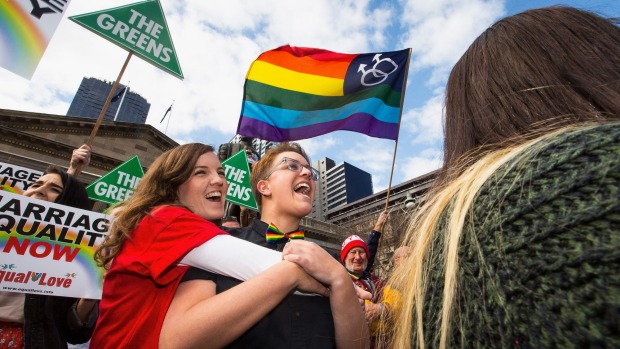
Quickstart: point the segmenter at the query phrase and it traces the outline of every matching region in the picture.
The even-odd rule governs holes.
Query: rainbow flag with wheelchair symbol
[[[345,130],[362,133],[376,138],[397,139],[410,53],[410,49],[388,52],[353,54],[345,54],[314,48],[293,47],[287,45],[262,53],[252,64],[247,74],[244,90],[244,99],[237,134],[278,142],[299,140],[314,137],[338,130]]]

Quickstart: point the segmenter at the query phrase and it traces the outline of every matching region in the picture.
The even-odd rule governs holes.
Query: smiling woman
[[[166,152],[155,160],[137,187],[133,197],[116,207],[114,221],[108,238],[97,252],[98,262],[109,270],[105,278],[99,318],[90,348],[161,348],[197,345],[207,338],[213,346],[222,346],[233,340],[266,314],[294,289],[327,295],[328,290],[294,263],[282,260],[281,254],[230,236],[215,225],[223,216],[227,184],[224,171],[212,147],[198,143],[181,145]],[[215,296],[214,287],[203,288],[199,293],[190,295],[190,303],[182,302],[177,298],[188,295],[178,290],[179,283],[190,265],[243,279],[253,278],[226,292]]]
[[[211,152],[201,155],[198,159],[194,168],[193,174],[188,181],[180,185],[178,191],[179,203],[189,209],[194,213],[205,219],[212,221],[221,219],[224,213],[222,204],[224,200],[227,187],[224,171],[215,153]]]

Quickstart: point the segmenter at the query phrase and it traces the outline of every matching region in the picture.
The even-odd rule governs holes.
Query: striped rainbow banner
[[[0,4],[0,66],[21,76],[30,79],[43,55],[48,44],[71,0],[58,0],[46,2],[23,0],[2,0]]]
[[[343,54],[315,48],[292,47],[287,45],[262,53],[251,66],[246,78],[241,116],[237,130],[237,134],[273,141],[289,141],[310,138],[338,130],[347,130],[366,134],[373,137],[392,139],[397,139],[402,97],[410,53],[409,49],[399,51],[361,54]]]

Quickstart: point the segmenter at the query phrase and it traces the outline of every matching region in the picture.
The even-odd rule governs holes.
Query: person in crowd
[[[284,259],[295,262],[310,271],[315,264],[321,264],[331,279],[329,298],[296,294],[288,295],[271,311],[258,321],[252,321],[252,327],[237,336],[226,348],[368,348],[368,331],[355,289],[346,271],[338,261],[317,245],[302,240],[303,233],[298,230],[301,219],[311,212],[319,171],[309,166],[308,156],[298,144],[285,142],[270,150],[253,166],[250,179],[254,196],[260,209],[260,219],[254,219],[251,225],[238,229],[226,229],[232,235],[270,249],[284,252]],[[193,268],[187,274],[178,292],[215,292],[224,294],[241,282],[231,278],[203,272]],[[303,252],[309,249],[318,249],[316,260],[309,258],[310,254]],[[265,301],[257,298],[255,307]],[[212,279],[216,285],[215,291],[210,284]],[[323,282],[329,280],[316,277]]]
[[[144,348],[196,347],[208,342],[210,346],[221,347],[251,326],[252,322],[264,316],[290,292],[296,289],[338,298],[339,290],[334,273],[328,273],[322,262],[325,258],[318,247],[308,247],[304,252],[316,263],[305,267],[319,280],[330,287],[330,291],[296,264],[283,260],[281,254],[229,236],[219,229],[212,221],[219,221],[224,214],[224,200],[227,189],[224,171],[212,147],[197,142],[173,148],[159,156],[150,167],[130,199],[119,205],[108,237],[97,252],[97,258],[100,264],[109,268],[105,278],[98,322],[91,343],[91,348]],[[213,268],[218,262],[223,269],[212,270],[250,280],[216,296],[205,295],[204,288],[194,292],[187,292],[178,286],[189,265],[202,268]]]
[[[409,256],[410,252],[410,247],[408,246],[401,246],[396,249],[395,249],[393,253],[392,260],[394,268],[396,268],[400,265],[401,261],[405,259]]]
[[[340,258],[355,285],[371,294],[371,298],[365,301],[364,308],[365,318],[370,328],[370,345],[373,349],[376,345],[376,322],[383,311],[387,311],[386,305],[383,301],[383,296],[384,281],[379,278],[370,272],[369,261],[371,254],[374,262],[376,247],[375,245],[375,253],[371,253],[367,244],[358,235],[350,235],[342,244]],[[381,230],[379,229],[373,231],[376,232]]]
[[[221,225],[222,227],[233,228],[241,228],[241,226],[236,216],[224,216],[221,221]]]
[[[95,324],[97,313],[95,300],[6,292],[2,291],[0,295],[0,347],[5,348],[46,349],[67,348],[67,342],[74,344],[83,343],[89,340]],[[67,173],[59,167],[51,165],[46,170],[23,194],[24,196],[82,209],[90,209],[92,205],[82,184],[75,178]]]
[[[492,347],[563,348],[620,348],[620,253],[620,220],[620,29],[617,23],[590,12],[568,7],[550,7],[527,11],[499,20],[477,38],[453,68],[446,87],[444,161],[441,174],[427,200],[406,231],[404,244],[411,247],[410,255],[394,273],[388,283],[402,292],[403,305],[396,315],[393,340],[388,347],[407,348]]]
[[[380,294],[381,289],[384,282],[367,270],[370,253],[368,246],[361,237],[355,235],[351,235],[342,243],[340,257],[341,261],[350,275],[355,284],[359,287],[372,294],[372,302],[376,303]]]

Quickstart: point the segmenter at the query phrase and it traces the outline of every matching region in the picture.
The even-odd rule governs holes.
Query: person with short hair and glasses
[[[235,229],[224,229],[232,235],[273,250],[283,251],[284,259],[297,263],[322,282],[329,284],[330,297],[293,294],[288,296],[266,316],[226,348],[368,348],[368,328],[355,289],[345,268],[326,251],[317,245],[303,240],[303,233],[298,230],[302,218],[310,213],[319,172],[308,165],[309,158],[297,143],[283,143],[269,150],[263,158],[254,164],[251,174],[251,186],[261,213],[260,219],[256,219],[247,227]],[[179,288],[191,293],[204,287],[202,283],[212,280],[216,282],[216,292],[221,293],[239,284],[238,280],[192,268],[186,274]],[[318,254],[323,258],[318,259],[304,258],[304,251],[312,251]],[[325,271],[324,280],[315,270],[320,267]]]

